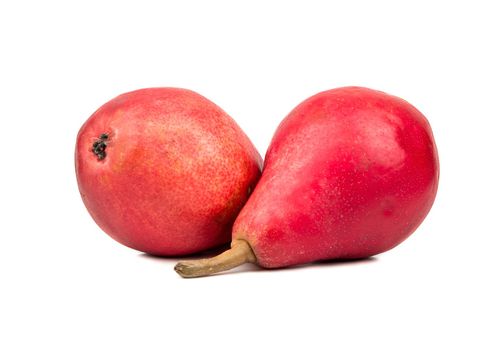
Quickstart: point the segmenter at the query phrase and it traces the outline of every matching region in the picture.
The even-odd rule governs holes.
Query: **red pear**
[[[414,107],[402,99],[371,89],[356,87],[344,87],[320,93],[302,102],[283,120],[275,134],[266,155],[262,177],[249,200],[240,213],[233,227],[232,248],[216,258],[178,263],[175,270],[184,277],[197,277],[228,269],[246,262],[253,262],[265,268],[276,268],[322,260],[365,258],[391,249],[411,235],[425,218],[435,199],[439,178],[439,162],[432,131],[425,117]]]
[[[99,108],[80,129],[77,139],[75,159],[77,179],[82,198],[89,212],[98,225],[115,240],[129,247],[155,255],[182,255],[201,251],[231,241],[231,225],[260,177],[261,158],[249,139],[238,126],[223,110],[207,99],[192,91],[174,88],[153,88],[130,92],[119,96]]]

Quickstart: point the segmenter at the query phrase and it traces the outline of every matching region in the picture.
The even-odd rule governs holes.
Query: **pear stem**
[[[248,262],[254,263],[256,262],[256,258],[250,245],[244,240],[237,240],[233,241],[230,249],[212,258],[188,261],[182,261],[176,264],[175,271],[181,276],[185,278],[192,278],[205,276],[228,270]]]

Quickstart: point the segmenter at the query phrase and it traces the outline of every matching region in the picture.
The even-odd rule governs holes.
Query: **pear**
[[[183,277],[198,277],[229,269],[250,261],[265,268],[277,268],[323,260],[364,258],[384,252],[396,246],[412,234],[428,214],[436,195],[439,177],[439,161],[432,131],[426,118],[415,108],[404,100],[382,92],[360,87],[345,87],[322,92],[309,98],[296,107],[280,124],[266,154],[262,176],[252,195],[239,214],[233,226],[231,249],[214,258],[179,262],[174,269]]]
[[[167,256],[191,254],[231,242],[231,226],[260,176],[261,158],[252,143],[232,118],[214,103],[193,91],[177,88],[148,88],[125,93],[104,104],[85,122],[78,133],[75,155],[75,167],[80,194],[87,209],[100,228],[117,241],[131,248],[154,255]]]

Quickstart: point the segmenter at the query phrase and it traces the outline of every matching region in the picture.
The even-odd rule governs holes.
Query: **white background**
[[[459,349],[485,349],[485,273],[486,259],[485,190],[486,14],[479,1],[353,1],[217,1],[53,2],[45,1],[1,1],[0,6],[0,167],[0,270],[0,349]],[[210,278],[183,280],[171,270],[176,260],[151,258],[115,243],[96,226],[82,204],[76,185],[73,159],[75,139],[79,127],[97,107],[120,93],[144,87],[173,86],[189,88],[203,94],[226,110],[250,136],[263,156],[277,124],[300,101],[320,91],[344,85],[360,85],[383,90],[407,99],[425,114],[433,127],[440,155],[441,177],[437,201],[426,220],[413,236],[396,249],[364,262],[313,265],[270,272],[247,266],[234,272]]]

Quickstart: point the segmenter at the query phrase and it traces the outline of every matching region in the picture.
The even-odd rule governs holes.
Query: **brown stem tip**
[[[185,278],[192,278],[205,276],[228,270],[248,262],[252,263],[256,262],[256,258],[249,244],[244,240],[234,240],[230,249],[219,255],[212,258],[188,261],[182,261],[176,264],[174,268],[179,275]]]

